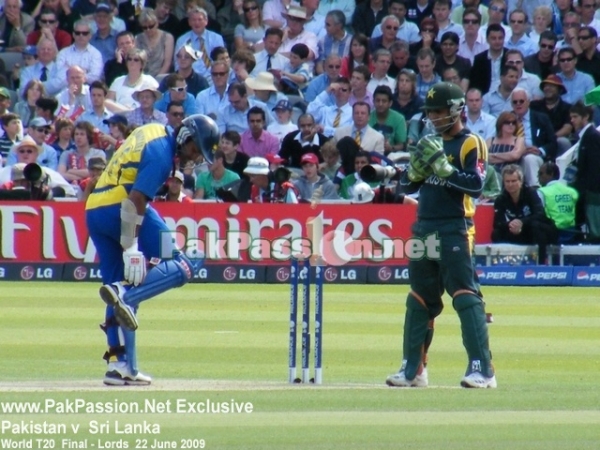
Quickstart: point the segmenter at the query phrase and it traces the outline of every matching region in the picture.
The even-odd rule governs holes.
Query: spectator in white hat
[[[289,181],[278,183],[272,178],[274,178],[269,169],[269,161],[263,157],[253,157],[249,159],[248,164],[244,172],[249,177],[251,185],[250,202],[255,203],[298,203],[298,197],[296,189]]]
[[[166,125],[168,121],[166,115],[162,112],[156,109],[154,105],[161,97],[161,93],[155,88],[151,86],[142,86],[139,90],[133,93],[132,97],[140,106],[126,114],[126,117],[129,125],[139,126],[151,123],[160,123]]]
[[[205,78],[194,71],[192,67],[193,63],[199,59],[198,53],[190,45],[185,45],[176,52],[175,57],[179,64],[179,68],[174,72],[184,78],[187,86],[187,92],[191,94],[195,97],[201,92],[209,87],[209,83]],[[163,93],[168,90],[165,77],[161,82],[158,89]]]
[[[282,93],[278,91],[275,83],[275,79],[273,74],[269,72],[261,72],[255,77],[248,77],[245,81],[245,85],[253,91],[254,95],[249,95],[249,99],[255,99],[265,104],[269,110],[273,110],[276,104],[283,100],[287,100],[287,97]]]

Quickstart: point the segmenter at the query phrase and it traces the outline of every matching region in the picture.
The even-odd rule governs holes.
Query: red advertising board
[[[238,263],[276,264],[286,260],[290,252],[305,251],[308,245],[313,253],[318,241],[321,249],[333,240],[340,240],[351,257],[351,263],[367,265],[374,263],[401,263],[406,261],[401,243],[410,237],[410,228],[415,218],[415,207],[400,205],[319,205],[314,209],[309,205],[195,203],[190,205],[159,203],[154,205],[171,230],[177,230],[176,241],[181,245],[193,243],[206,255],[207,259],[216,263],[234,261]],[[93,263],[96,259],[96,251],[87,233],[83,203],[72,202],[0,202],[0,262],[62,263]],[[489,243],[494,209],[489,206],[480,206],[476,215],[477,243]]]

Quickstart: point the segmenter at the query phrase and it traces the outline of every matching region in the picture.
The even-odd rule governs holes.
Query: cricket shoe
[[[103,285],[99,291],[100,296],[107,305],[113,307],[116,320],[122,326],[133,331],[138,328],[138,321],[135,313],[134,308],[124,302],[123,297],[126,292],[122,285],[118,283]]]
[[[105,385],[114,386],[141,386],[150,385],[152,380],[151,377],[140,372],[135,375],[132,374],[130,369],[125,361],[120,361],[116,362],[112,362],[108,364],[108,368],[103,381]]]
[[[405,374],[405,370],[402,368],[399,372],[388,376],[386,380],[386,384],[391,387],[428,387],[428,374],[426,368],[422,368],[421,373],[416,375],[415,378],[410,380],[406,378]]]
[[[465,376],[464,376],[460,383],[462,387],[467,388],[497,388],[497,382],[495,376],[490,377],[486,377],[479,372],[473,372]]]

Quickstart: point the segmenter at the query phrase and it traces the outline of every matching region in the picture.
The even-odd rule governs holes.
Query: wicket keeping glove
[[[433,173],[431,167],[418,157],[418,149],[414,146],[409,146],[408,148],[410,157],[407,172],[408,177],[411,182],[419,182],[423,181],[429,177]]]
[[[448,177],[457,170],[448,160],[444,152],[442,138],[435,135],[427,135],[420,139],[417,145],[417,153],[418,157],[428,164],[436,175],[441,178],[446,178]]]
[[[134,245],[123,252],[124,270],[124,277],[126,281],[136,286],[142,283],[146,275],[146,261],[142,252],[138,250],[137,242]]]

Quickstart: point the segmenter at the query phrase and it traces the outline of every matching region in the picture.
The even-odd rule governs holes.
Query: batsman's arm
[[[411,194],[417,192],[420,188],[424,181],[418,182],[414,182],[409,179],[407,170],[402,175],[402,176],[399,182],[402,193]]]
[[[121,206],[121,211],[120,215],[121,219],[121,234],[120,243],[124,250],[128,249],[137,245],[139,230],[144,218],[148,201],[146,195],[136,190],[132,190],[127,198],[122,201]]]
[[[459,191],[474,198],[479,198],[483,190],[486,166],[487,166],[486,159],[481,159],[488,154],[485,150],[480,148],[481,145],[485,146],[485,142],[480,138],[472,134],[463,144],[463,149],[461,149],[461,160],[462,170],[457,168],[447,179],[447,186],[451,188]],[[491,167],[490,170],[495,170]]]

